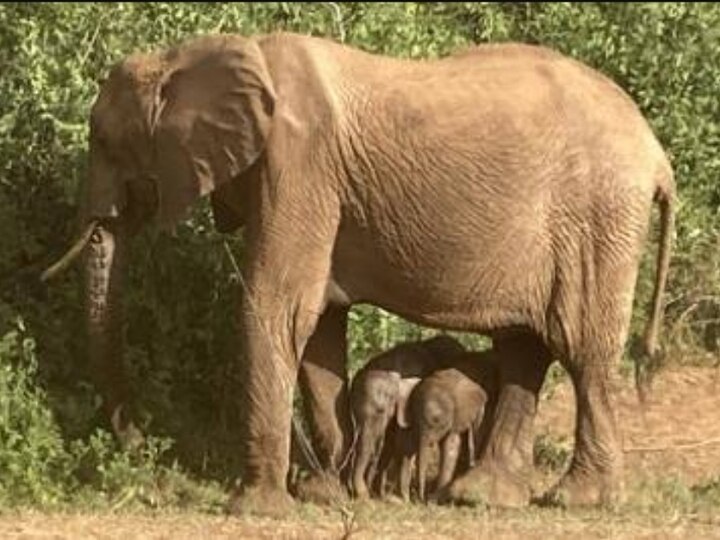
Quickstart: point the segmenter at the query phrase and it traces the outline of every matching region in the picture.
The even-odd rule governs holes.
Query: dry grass
[[[494,539],[571,538],[593,539],[598,538],[636,539],[645,538],[720,538],[720,518],[667,514],[639,515],[628,512],[566,512],[534,508],[522,511],[483,512],[471,509],[370,504],[358,509],[358,526],[349,538],[358,539],[382,538],[391,539],[490,538]],[[251,518],[229,518],[192,513],[124,514],[55,514],[49,516],[35,513],[9,514],[0,518],[0,537],[6,539],[74,539],[78,538],[119,539],[137,538],[148,539],[208,539],[213,538],[270,539],[340,539],[344,537],[344,529],[338,515],[304,504],[295,514],[282,520]]]

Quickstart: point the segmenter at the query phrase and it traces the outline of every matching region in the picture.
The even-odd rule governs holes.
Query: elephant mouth
[[[98,224],[98,220],[91,220],[88,224],[79,237],[63,256],[55,263],[44,271],[40,278],[42,282],[47,282],[66,269],[74,260],[80,256],[83,250],[91,238]]]

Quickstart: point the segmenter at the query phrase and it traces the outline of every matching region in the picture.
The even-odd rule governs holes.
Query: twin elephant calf
[[[460,463],[466,468],[473,466],[483,443],[487,422],[483,422],[484,417],[492,418],[492,408],[499,386],[499,375],[493,351],[469,352],[455,339],[442,335],[422,341],[401,344],[371,359],[356,375],[351,390],[352,412],[355,425],[355,457],[352,475],[352,487],[357,498],[368,498],[372,489],[375,495],[386,497],[390,475],[402,498],[409,502],[413,469],[417,466],[417,496],[422,501],[428,501],[427,472],[432,448],[439,444],[439,470],[432,497],[441,498],[453,479]]]

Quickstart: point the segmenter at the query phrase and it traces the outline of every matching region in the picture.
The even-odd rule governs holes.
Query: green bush
[[[109,432],[98,429],[86,439],[66,440],[52,412],[46,395],[38,385],[38,369],[34,343],[21,319],[16,319],[11,330],[0,338],[0,480],[0,507],[29,506],[44,508],[59,508],[69,504],[117,508],[133,504],[156,506],[185,506],[190,500],[195,506],[218,507],[224,493],[215,486],[192,481],[178,469],[177,463],[166,464],[165,455],[172,445],[171,440],[150,437],[142,451],[131,453],[122,452]]]
[[[71,457],[65,452],[62,435],[34,378],[37,371],[37,361],[34,341],[27,335],[22,319],[17,319],[14,327],[0,338],[0,479],[0,507],[14,502],[33,501],[44,505],[56,503],[63,498],[62,488],[68,484],[67,474]]]
[[[38,274],[67,247],[74,233],[75,195],[86,168],[88,110],[108,67],[128,53],[177,42],[192,35],[214,31],[252,33],[283,29],[339,39],[368,51],[411,58],[436,57],[472,43],[515,40],[545,44],[573,56],[610,75],[632,95],[651,122],[672,159],[679,187],[677,245],[672,265],[665,342],[673,362],[717,353],[720,303],[720,251],[718,244],[720,193],[720,99],[720,8],[717,4],[501,3],[262,3],[48,3],[42,4],[2,3],[0,9],[0,180],[0,309],[2,404],[12,400],[20,416],[9,432],[27,441],[3,444],[1,462],[21,484],[0,483],[3,505],[16,496],[27,500],[62,499],[62,487],[87,482],[70,474],[77,452],[65,449],[67,440],[89,444],[101,423],[95,392],[88,379],[77,274],[70,271],[47,287],[39,283]],[[242,404],[235,399],[241,380],[235,361],[239,344],[233,340],[233,300],[240,294],[224,244],[241,260],[243,240],[215,233],[205,204],[172,235],[144,235],[133,247],[133,264],[127,291],[126,358],[149,432],[175,442],[166,455],[177,457],[185,468],[224,482],[239,469],[239,421]],[[414,339],[432,332],[366,305],[354,309],[350,331],[352,372],[370,355],[403,339]],[[652,286],[655,244],[651,242],[642,266],[632,332],[639,333]],[[16,343],[19,321],[23,321],[22,338],[35,345],[27,350]],[[486,341],[463,335],[468,342],[481,347]]]

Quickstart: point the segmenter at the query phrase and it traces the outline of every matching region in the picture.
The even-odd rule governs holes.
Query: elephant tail
[[[667,282],[675,224],[674,208],[675,192],[675,184],[672,172],[669,168],[663,168],[654,197],[654,202],[658,203],[660,214],[660,234],[653,293],[650,310],[642,342],[643,352],[636,359],[636,383],[639,395],[643,401],[649,384],[649,379],[647,371],[647,362],[653,364],[657,361],[659,353],[658,339],[659,331],[663,316],[663,297]]]

